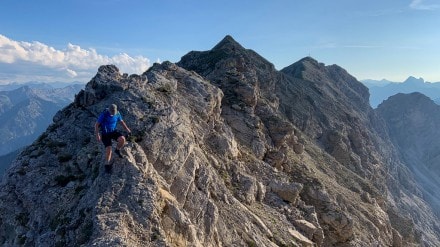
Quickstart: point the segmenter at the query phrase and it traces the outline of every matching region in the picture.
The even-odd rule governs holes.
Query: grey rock
[[[291,183],[277,182],[273,181],[269,186],[272,192],[276,193],[280,198],[291,203],[295,203],[298,198],[299,194],[301,191],[303,187],[303,185],[298,183]]]
[[[71,105],[58,112],[51,127],[36,141],[23,151],[7,173],[0,187],[0,245],[9,246],[280,246],[384,246],[439,245],[438,219],[422,196],[420,186],[400,159],[390,140],[384,122],[368,105],[368,91],[343,69],[335,66],[327,67],[309,59],[304,60],[293,66],[291,71],[277,72],[273,65],[253,51],[244,48],[228,36],[210,51],[189,53],[177,64],[167,62],[156,64],[140,76],[121,75],[115,66],[103,66]],[[111,103],[116,103],[133,133],[123,151],[125,159],[115,158],[112,175],[105,173],[102,164],[104,147],[93,137],[93,125],[98,115]]]

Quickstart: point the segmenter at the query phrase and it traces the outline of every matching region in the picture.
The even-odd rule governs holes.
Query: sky
[[[279,71],[306,56],[310,56],[327,65],[338,64],[359,80],[370,79],[380,80],[403,81],[409,76],[420,77],[430,82],[440,82],[440,0],[236,0],[203,1],[199,0],[47,0],[34,1],[14,0],[0,0],[0,83],[35,81],[49,82],[60,81],[78,81],[86,83],[95,75],[100,65],[113,63],[124,73],[142,73],[155,62],[167,61],[178,62],[182,56],[193,50],[202,51],[211,49],[228,34],[244,47],[255,51],[274,64]]]

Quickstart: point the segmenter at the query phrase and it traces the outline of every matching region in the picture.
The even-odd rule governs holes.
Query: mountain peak
[[[363,84],[359,82],[344,69],[337,65],[331,65],[327,66],[323,63],[321,63],[309,56],[304,58],[281,70],[282,72],[291,76],[297,78],[315,83],[318,86],[323,90],[327,90],[331,94],[335,94],[334,92],[338,91],[347,97],[351,105],[357,105],[361,109],[365,109],[369,107],[368,103],[369,93],[367,88]]]
[[[286,67],[281,70],[283,73],[288,74],[296,78],[317,82],[318,81],[331,81],[330,70],[336,70],[342,73],[348,73],[344,69],[336,65],[327,66],[323,63],[319,62],[315,59],[309,56],[307,56],[292,64]]]
[[[421,84],[425,83],[424,79],[422,78],[418,78],[418,79],[412,76],[409,76],[403,83],[419,84]]]
[[[309,56],[307,56],[292,64],[282,69],[281,71],[294,77],[304,79],[303,76],[303,72],[308,70],[311,69],[316,69],[320,70],[324,68],[326,66],[322,63],[319,63],[318,61],[313,58]]]
[[[440,234],[432,235],[438,228],[437,220],[425,221],[435,218],[419,196],[417,186],[394,155],[397,151],[378,135],[387,132],[368,106],[368,90],[338,65],[326,66],[309,57],[302,60],[295,69],[302,77],[297,78],[275,70],[272,64],[252,50],[244,48],[228,35],[213,50],[189,52],[177,65],[167,62],[156,64],[141,76],[121,74],[113,65],[101,67],[96,75],[76,97],[75,102],[56,114],[50,128],[17,158],[0,186],[0,245],[5,246],[147,246],[170,246],[175,245],[200,246],[274,246],[301,243],[305,246],[355,246],[390,245],[396,242],[403,246],[417,245],[417,236],[431,246],[439,246]],[[123,158],[114,157],[112,174],[108,174],[104,168],[105,148],[94,137],[94,123],[104,109],[115,101],[132,133],[122,151]],[[408,199],[405,204],[398,199],[403,195]]]
[[[305,57],[299,60],[298,63],[306,63],[319,64],[319,62],[317,60],[310,56],[306,56],[308,57]]]
[[[274,71],[275,69],[274,65],[254,51],[250,49],[246,49],[229,35],[226,35],[221,41],[210,50],[206,51],[192,51],[181,58],[177,65],[188,70],[193,70],[203,76],[206,76],[220,66],[221,68],[231,70],[236,70],[238,66],[241,70],[253,68],[262,68],[263,70]]]
[[[233,50],[233,51],[238,49],[240,50],[244,50],[245,48],[235,40],[232,36],[228,35],[227,35],[211,50]]]
[[[427,96],[419,92],[415,92],[411,93],[398,93],[392,96],[391,96],[386,100],[381,103],[378,107],[378,109],[391,108],[392,105],[396,109],[401,110],[401,108],[406,109],[410,109],[415,107],[420,108],[425,108],[431,105],[435,105],[435,104],[432,99],[431,99]]]
[[[226,35],[221,42],[228,42],[239,43],[236,41],[235,40],[231,35]]]

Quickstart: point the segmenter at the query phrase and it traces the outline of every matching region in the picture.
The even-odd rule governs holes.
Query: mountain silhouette
[[[370,102],[373,108],[377,108],[377,106],[385,100],[394,95],[399,93],[403,93],[407,94],[417,92],[421,93],[429,97],[433,100],[438,100],[440,97],[440,83],[438,82],[433,83],[425,82],[423,78],[417,78],[410,76],[403,82],[392,82],[388,81],[388,83],[381,85],[374,84],[370,82],[367,82],[371,96],[370,98]]]

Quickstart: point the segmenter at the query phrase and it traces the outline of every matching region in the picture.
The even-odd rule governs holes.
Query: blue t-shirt
[[[113,117],[107,109],[106,111],[102,112],[98,118],[97,122],[100,124],[101,132],[104,134],[109,133],[115,131],[117,125],[117,121],[118,122],[123,120],[121,115],[118,111]]]

